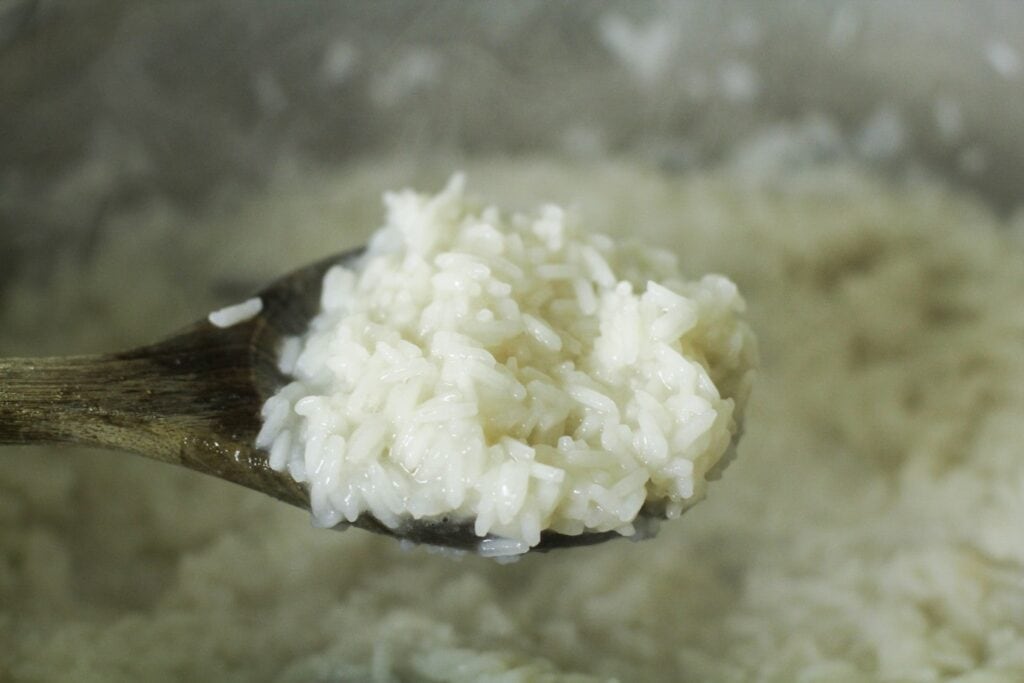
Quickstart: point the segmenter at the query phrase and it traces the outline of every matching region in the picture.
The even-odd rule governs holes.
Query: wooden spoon
[[[261,292],[262,312],[253,318],[222,330],[205,320],[153,345],[111,355],[31,359],[0,359],[0,444],[82,444],[126,451],[164,462],[181,465],[259,491],[296,506],[309,510],[308,490],[287,473],[270,469],[266,452],[254,446],[261,424],[260,409],[266,400],[289,381],[278,369],[278,352],[285,337],[302,334],[318,311],[322,281],[327,269],[336,264],[352,264],[364,251],[358,248],[297,270]],[[351,525],[412,542],[478,552],[484,540],[473,532],[473,520],[411,520],[393,529],[369,515],[364,515]],[[545,531],[536,550],[594,544],[619,536],[615,531],[571,536]]]

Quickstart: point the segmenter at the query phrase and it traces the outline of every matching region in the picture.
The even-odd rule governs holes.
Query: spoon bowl
[[[314,263],[283,277],[259,293],[263,308],[257,316],[222,329],[204,319],[157,343],[124,352],[105,355],[31,359],[0,359],[0,444],[79,444],[115,449],[182,466],[241,485],[309,511],[309,490],[286,473],[270,468],[267,452],[254,446],[261,424],[260,410],[265,401],[290,380],[278,368],[278,353],[285,338],[304,333],[320,306],[321,283],[328,269],[335,265],[354,265],[365,251],[362,247]],[[476,536],[471,519],[410,520],[393,529],[366,513],[354,522],[340,524],[338,528],[353,526],[406,541],[468,551],[480,551],[488,537]],[[565,535],[545,530],[532,552],[598,543],[620,536],[615,531]]]

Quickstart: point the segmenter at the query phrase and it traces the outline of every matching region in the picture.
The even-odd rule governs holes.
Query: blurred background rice
[[[1024,674],[1024,543],[1022,272],[1024,157],[1024,3],[1007,0],[630,2],[476,1],[0,0],[0,355],[100,352],[140,344],[245,296],[260,284],[324,252],[357,244],[380,222],[379,191],[412,182],[433,191],[453,169],[468,168],[470,190],[527,207],[550,198],[578,201],[595,225],[675,248],[690,271],[718,268],[739,282],[764,347],[765,368],[739,458],[700,506],[654,540],[530,558],[510,567],[406,553],[370,534],[315,532],[301,512],[198,475],[117,453],[5,448],[0,455],[0,679],[29,680],[482,680],[511,670],[509,680],[936,681],[1016,683]]]

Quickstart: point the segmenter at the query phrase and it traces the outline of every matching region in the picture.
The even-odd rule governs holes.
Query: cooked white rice
[[[538,543],[545,528],[565,534],[612,531],[633,536],[635,518],[649,501],[671,519],[705,495],[705,476],[730,447],[749,388],[756,354],[751,331],[739,318],[744,305],[734,284],[722,276],[708,275],[695,282],[684,281],[672,253],[613,241],[589,230],[561,208],[549,204],[534,214],[507,215],[493,207],[480,207],[464,195],[461,175],[435,197],[408,191],[386,194],[387,223],[374,237],[356,272],[337,265],[323,278],[322,309],[298,347],[293,340],[283,349],[281,366],[296,379],[265,403],[259,445],[269,450],[271,466],[308,483],[316,524],[331,527],[369,513],[393,529],[410,518],[471,520],[478,537],[496,536],[479,547],[487,556],[519,555]]]
[[[253,318],[261,312],[263,307],[262,298],[255,297],[238,304],[233,305],[211,312],[208,316],[209,322],[215,326],[221,328],[228,328],[240,323],[245,322]]]
[[[503,205],[527,210],[539,197],[579,206],[586,226],[673,250],[685,270],[724,272],[740,285],[762,353],[762,366],[745,417],[739,456],[703,503],[662,528],[656,542],[607,544],[525,558],[509,567],[469,554],[456,563],[369,533],[329,533],[309,527],[302,512],[241,487],[141,458],[89,449],[0,449],[0,680],[302,682],[501,681],[845,683],[935,681],[1019,683],[1024,677],[1024,254],[1003,221],[970,197],[934,182],[893,183],[846,162],[831,165],[806,138],[782,136],[755,145],[734,165],[669,176],[631,162],[570,165],[534,159],[466,162],[473,188]],[[144,343],[216,306],[224,281],[244,292],[317,255],[362,244],[368,234],[337,226],[373,226],[379,219],[378,193],[397,184],[440,185],[445,176],[382,161],[280,182],[243,206],[232,200],[197,224],[194,214],[151,204],[108,216],[92,261],[69,259],[44,283],[26,275],[5,288],[0,346],[6,356],[95,352]],[[123,287],[129,264],[135,287]],[[238,245],[225,261],[223,244]]]

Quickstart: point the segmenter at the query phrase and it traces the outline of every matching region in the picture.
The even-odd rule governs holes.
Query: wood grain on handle
[[[272,471],[266,463],[266,455],[253,446],[260,426],[259,409],[263,402],[254,385],[252,358],[255,351],[249,346],[256,321],[217,331],[202,323],[162,343],[128,352],[102,356],[26,359],[0,359],[0,444],[64,443],[96,446],[131,452],[165,462],[181,465],[268,493],[284,501],[305,507],[309,501],[305,490],[286,474]]]

